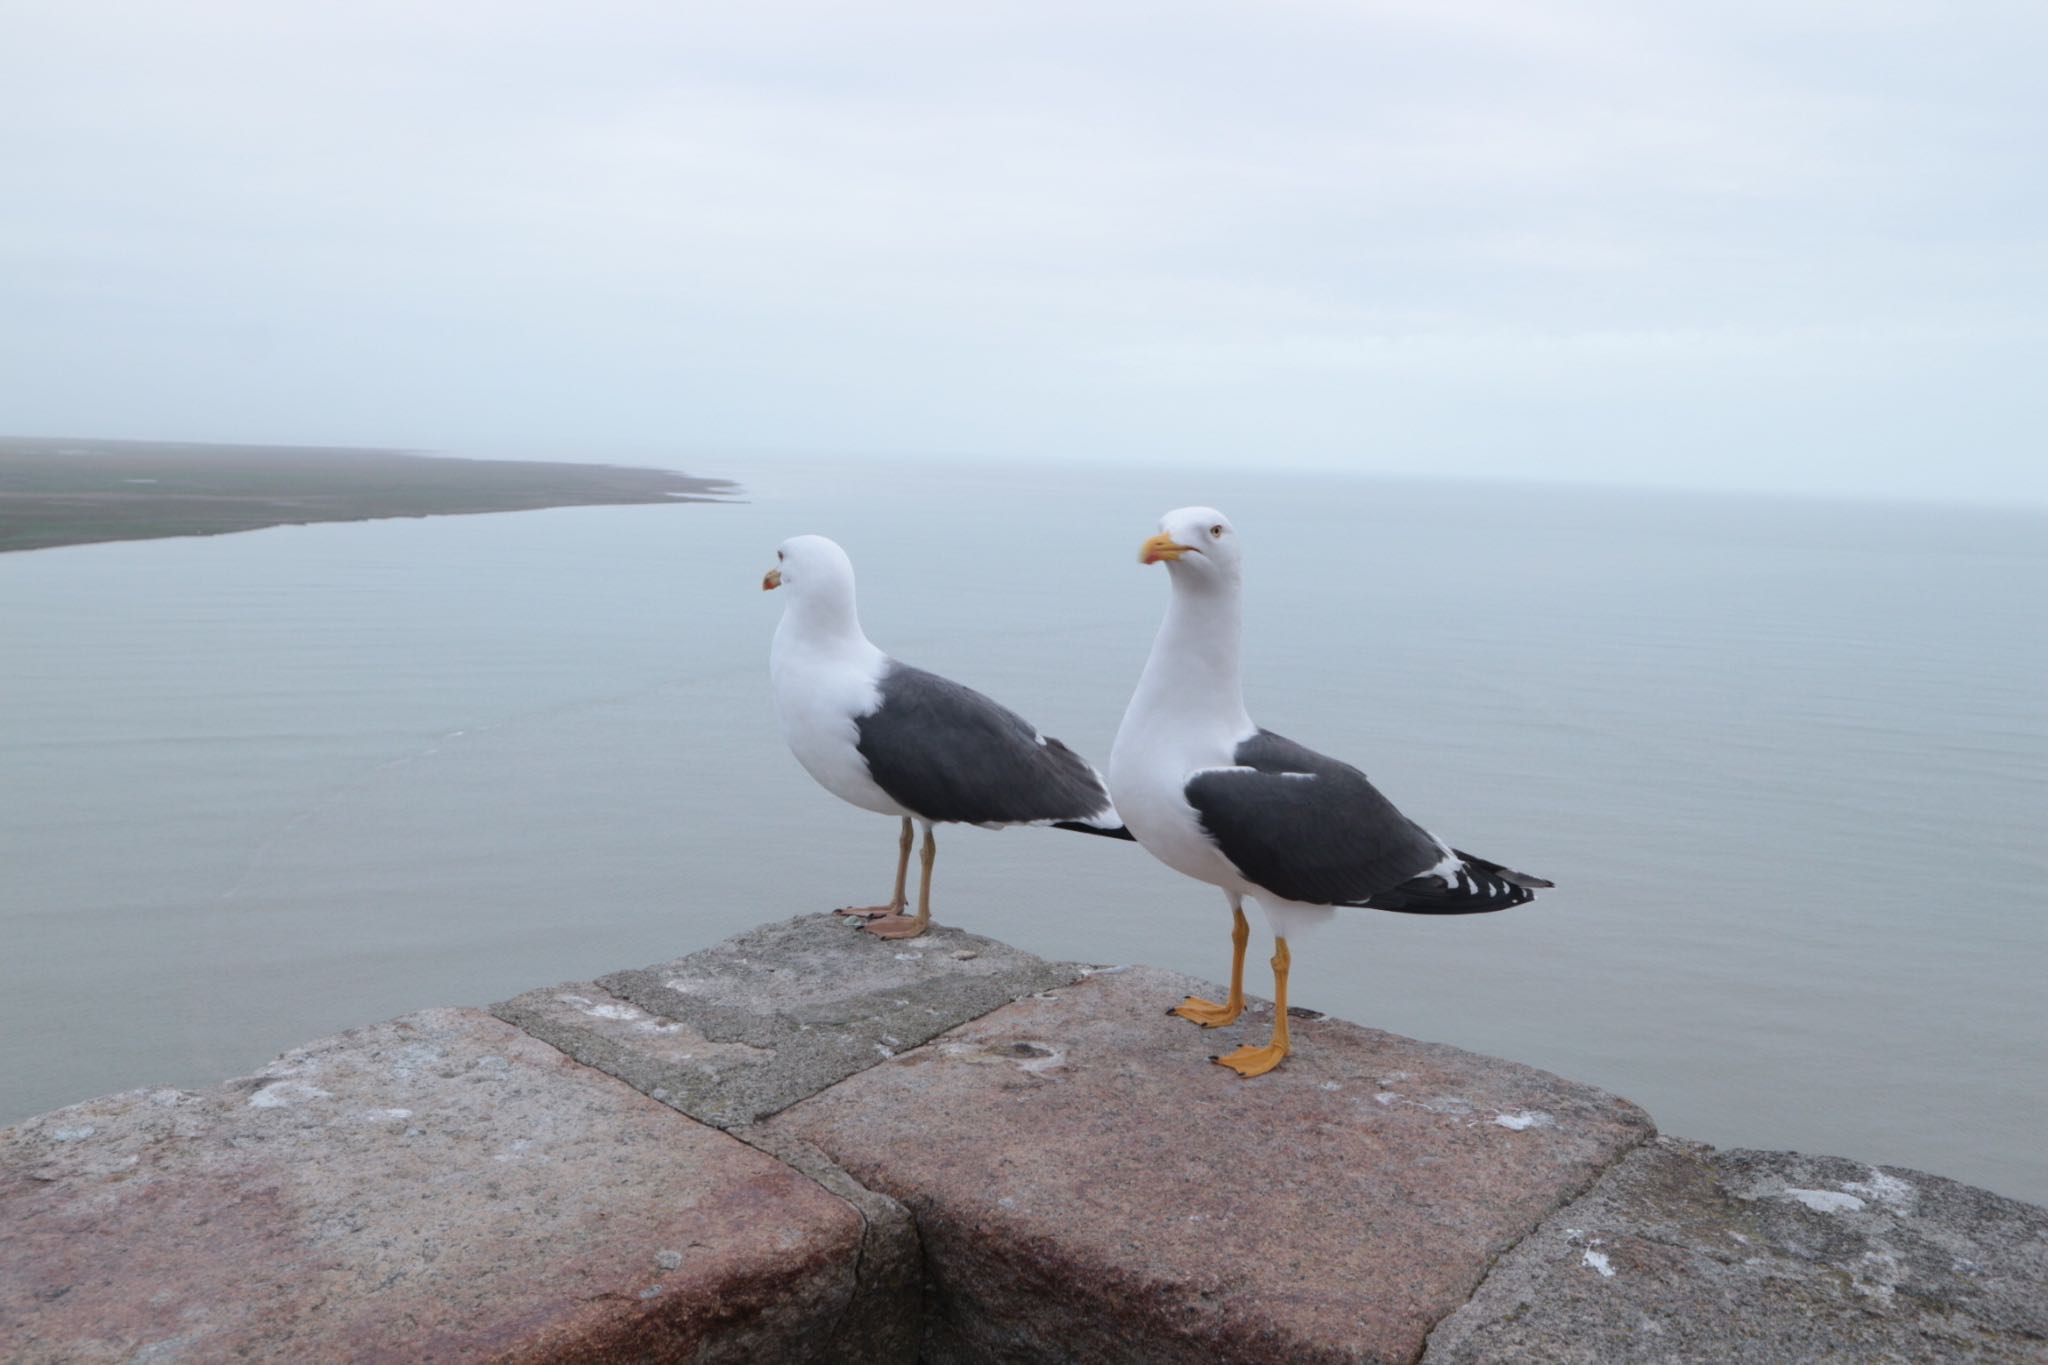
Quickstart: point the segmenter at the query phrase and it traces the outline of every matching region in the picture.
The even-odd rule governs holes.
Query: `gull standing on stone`
[[[1552,883],[1458,851],[1407,818],[1356,769],[1254,725],[1243,704],[1240,670],[1242,556],[1238,535],[1224,515],[1209,507],[1170,511],[1139,551],[1142,564],[1167,563],[1171,584],[1169,608],[1113,745],[1107,777],[1116,808],[1135,839],[1170,868],[1222,888],[1234,913],[1233,960],[1228,1000],[1219,1004],[1191,997],[1169,1012],[1209,1028],[1230,1024],[1244,1011],[1243,967],[1249,929],[1241,902],[1248,895],[1258,902],[1275,937],[1275,1033],[1271,1043],[1213,1059],[1247,1077],[1270,1071],[1290,1052],[1287,1005],[1289,938],[1347,906],[1420,914],[1465,914],[1499,910],[1526,902]]]
[[[801,765],[827,790],[855,806],[902,819],[894,891],[887,905],[842,909],[838,913],[867,919],[866,930],[886,938],[910,938],[924,933],[930,922],[935,823],[958,822],[987,828],[1036,824],[1128,840],[1098,772],[1059,740],[1045,737],[1018,715],[971,688],[894,660],[867,639],[856,616],[853,565],[840,545],[824,537],[806,534],[783,542],[763,590],[785,589],[788,599],[770,651],[773,694],[784,737]],[[907,916],[905,888],[914,821],[924,830],[917,914]]]

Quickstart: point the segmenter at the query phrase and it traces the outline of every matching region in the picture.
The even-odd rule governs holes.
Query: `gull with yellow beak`
[[[837,542],[807,534],[784,541],[762,588],[786,590],[787,602],[770,651],[773,697],[784,735],[799,763],[827,790],[858,807],[902,820],[893,894],[887,904],[837,912],[867,920],[865,929],[887,939],[922,935],[930,924],[935,823],[957,822],[982,826],[1039,825],[1128,839],[1097,771],[1060,741],[1043,736],[1017,714],[970,688],[892,659],[867,639],[857,617],[851,561]],[[907,916],[906,883],[914,823],[923,828],[918,912]]]
[[[1172,585],[1168,610],[1112,748],[1107,778],[1117,809],[1137,842],[1171,868],[1222,888],[1233,912],[1233,960],[1228,998],[1221,1004],[1191,997],[1168,1012],[1208,1028],[1233,1023],[1244,1010],[1243,967],[1250,930],[1241,904],[1247,895],[1259,903],[1274,934],[1275,1032],[1270,1044],[1244,1047],[1214,1060],[1248,1078],[1274,1069],[1290,1051],[1287,1004],[1290,938],[1348,906],[1418,914],[1478,914],[1525,903],[1551,883],[1456,850],[1406,817],[1356,769],[1254,725],[1243,704],[1240,671],[1242,556],[1238,534],[1221,512],[1204,506],[1170,511],[1139,551],[1142,564],[1166,563]]]

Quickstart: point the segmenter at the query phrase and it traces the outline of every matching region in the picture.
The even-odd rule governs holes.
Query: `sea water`
[[[1233,517],[1247,550],[1246,694],[1261,724],[1356,763],[1415,818],[1467,850],[1555,880],[1559,889],[1507,914],[1440,920],[1352,911],[1293,945],[1292,1000],[1373,1026],[1510,1057],[1604,1086],[1644,1104],[1667,1131],[1725,1144],[1802,1148],[1924,1168],[2048,1201],[2048,867],[2047,512],[1214,472],[841,463],[702,468],[746,483],[742,505],[600,508],[321,526],[0,555],[0,1122],[125,1086],[210,1083],[310,1038],[426,1005],[478,1002],[683,953],[765,920],[886,896],[897,830],[817,789],[782,747],[768,696],[765,654],[782,602],[758,587],[782,537],[820,531],[849,548],[869,634],[888,651],[991,693],[1102,764],[1168,590],[1135,552],[1168,507],[1210,502]],[[1048,831],[941,830],[937,915],[1049,956],[1223,975],[1230,950],[1224,900],[1126,844]],[[1265,991],[1263,927],[1248,982]]]

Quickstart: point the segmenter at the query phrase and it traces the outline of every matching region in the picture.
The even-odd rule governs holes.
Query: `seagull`
[[[838,913],[863,919],[867,930],[886,939],[923,935],[930,922],[935,823],[958,822],[989,828],[1035,824],[1128,840],[1099,772],[1060,741],[1043,736],[1023,718],[968,686],[894,660],[869,641],[857,620],[853,564],[837,542],[808,534],[784,541],[762,587],[787,590],[787,602],[770,651],[773,696],[785,739],[799,762],[828,791],[857,807],[901,819],[894,892],[886,905],[842,909]],[[916,916],[905,915],[907,871],[915,822],[923,830],[920,889]]]
[[[1228,999],[1220,1004],[1192,997],[1168,1012],[1208,1028],[1233,1023],[1244,1010],[1243,969],[1249,931],[1242,900],[1255,899],[1273,932],[1276,1026],[1272,1041],[1211,1059],[1249,1078],[1270,1071],[1290,1052],[1287,997],[1290,937],[1350,906],[1418,914],[1466,914],[1501,910],[1527,902],[1554,883],[1460,852],[1401,813],[1358,769],[1257,726],[1244,708],[1240,672],[1242,557],[1238,532],[1213,508],[1193,507],[1169,512],[1139,551],[1141,564],[1167,563],[1172,593],[1165,618],[1114,741],[1107,775],[1116,809],[1138,843],[1171,868],[1222,889],[1233,912],[1233,959]]]

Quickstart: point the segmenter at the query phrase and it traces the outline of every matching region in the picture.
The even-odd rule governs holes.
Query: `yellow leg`
[[[1272,1042],[1262,1047],[1244,1046],[1225,1056],[1212,1059],[1246,1077],[1258,1076],[1274,1069],[1291,1052],[1287,1000],[1287,982],[1291,956],[1284,938],[1276,938],[1276,952],[1271,961],[1275,982],[1275,1004],[1276,1026]]]
[[[930,892],[936,848],[933,830],[927,825],[920,856],[921,876],[917,915],[913,917],[898,913],[869,921],[865,928],[880,937],[892,939],[910,938],[922,935],[927,931],[931,918]],[[906,848],[908,839],[908,825],[906,821]]]
[[[913,842],[912,820],[908,817],[902,819],[899,843],[899,857],[892,896],[889,904],[866,907],[844,907],[834,910],[835,914],[856,918],[868,919],[901,914],[906,906],[906,883],[908,862]]]
[[[1206,1027],[1220,1027],[1234,1022],[1244,1010],[1243,977],[1244,959],[1250,935],[1249,925],[1240,903],[1234,903],[1233,952],[1230,987],[1227,1000],[1221,1005],[1190,995],[1181,1005],[1169,1009],[1168,1013]]]

